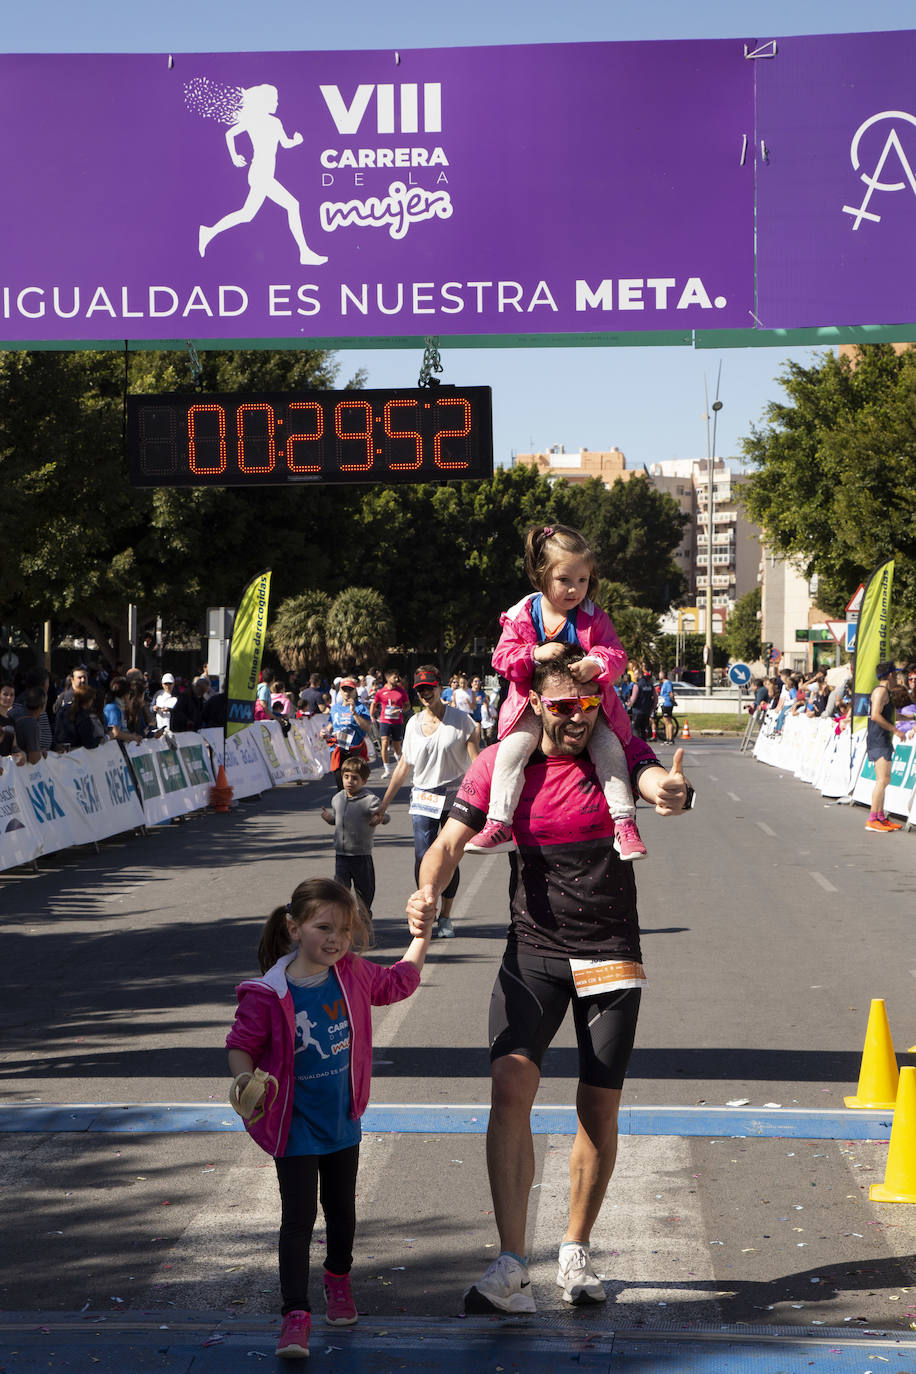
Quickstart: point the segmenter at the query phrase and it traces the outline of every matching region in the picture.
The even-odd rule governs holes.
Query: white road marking
[[[727,792],[726,796],[727,795],[732,801],[737,803],[740,802],[740,798],[732,792]]]
[[[835,886],[820,873],[816,871],[809,871],[811,876],[820,887],[827,892],[836,893],[839,889]]]
[[[694,1179],[690,1140],[676,1137],[622,1136],[614,1175],[592,1236],[591,1252],[597,1274],[606,1276],[609,1297],[617,1311],[625,1309],[628,1320],[650,1315],[656,1321],[716,1321],[720,1317],[715,1295],[697,1299],[697,1288],[716,1288],[712,1258]],[[528,1233],[531,1270],[539,1310],[569,1310],[555,1282],[557,1251],[568,1221],[570,1137],[550,1135],[539,1181],[541,1187],[532,1194]]]
[[[756,824],[764,833],[771,837],[776,838],[776,833],[765,823],[757,820]]]

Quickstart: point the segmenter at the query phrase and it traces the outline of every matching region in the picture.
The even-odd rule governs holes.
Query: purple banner
[[[754,68],[737,40],[326,53],[0,56],[0,118],[7,135],[0,154],[6,211],[0,226],[0,340],[15,341],[334,338],[575,334],[749,327],[753,305],[753,158],[741,165],[742,140],[752,138]]]
[[[916,321],[916,275],[913,270],[916,217],[916,33],[909,31],[781,38],[775,59],[756,61],[758,152],[758,318],[763,328],[909,323]]]

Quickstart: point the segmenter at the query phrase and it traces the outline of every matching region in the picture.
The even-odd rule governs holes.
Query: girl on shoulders
[[[502,634],[493,656],[493,668],[509,680],[509,693],[499,715],[499,751],[494,769],[487,824],[466,848],[466,853],[489,853],[515,848],[510,827],[524,782],[524,769],[541,738],[541,728],[529,702],[533,665],[558,655],[563,644],[579,644],[587,655],[569,670],[581,688],[578,701],[542,702],[555,714],[573,715],[579,702],[585,711],[600,703],[602,712],[588,748],[615,825],[615,847],[623,860],[641,859],[647,854],[635,822],[635,805],[623,748],[631,736],[630,722],[613,686],[628,662],[610,618],[592,600],[599,581],[594,556],[583,534],[564,525],[534,527],[526,536],[524,568],[535,591],[501,615]]]

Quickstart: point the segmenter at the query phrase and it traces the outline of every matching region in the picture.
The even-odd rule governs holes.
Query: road
[[[907,955],[916,871],[916,835],[870,835],[861,809],[827,806],[811,788],[739,754],[733,739],[687,744],[686,769],[698,792],[697,810],[674,821],[639,811],[650,858],[637,869],[648,980],[626,1103],[719,1106],[738,1099],[806,1108],[838,1107],[857,1079],[870,998],[885,997],[899,1054],[916,1040],[915,960]],[[2,1103],[222,1102],[228,1085],[223,1040],[232,1014],[234,984],[253,971],[260,922],[301,878],[331,871],[330,832],[317,814],[331,791],[328,781],[271,792],[254,804],[41,862],[39,874],[0,875],[0,951],[7,985],[0,1017]],[[888,1146],[870,1141],[623,1136],[617,1171],[592,1244],[612,1297],[607,1315],[632,1327],[734,1322],[908,1329],[916,1318],[915,1209],[868,1203],[867,1184],[882,1179]],[[256,1315],[275,1312],[276,1185],[270,1161],[239,1134],[0,1133],[0,1174],[7,1213],[0,1299],[6,1311],[205,1312]],[[431,1128],[427,1134],[368,1133],[362,1148],[355,1283],[360,1309],[377,1316],[453,1315],[463,1289],[496,1253],[480,1134],[448,1135]],[[508,860],[465,859],[456,911],[459,938],[433,944],[419,994],[376,1017],[374,1104],[487,1105],[486,1014],[505,925]],[[529,1239],[539,1312],[560,1313],[551,1260],[562,1231],[569,1136],[540,1135]],[[376,958],[394,960],[407,943],[401,912],[412,883],[412,849],[404,804],[377,840]],[[544,1064],[541,1103],[572,1104],[576,1054],[565,1026]]]

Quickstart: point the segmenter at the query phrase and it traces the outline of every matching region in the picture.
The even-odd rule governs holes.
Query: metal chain
[[[440,385],[438,379],[431,374],[440,373],[444,370],[438,348],[438,336],[424,338],[424,353],[418,380],[418,387],[435,387]]]

